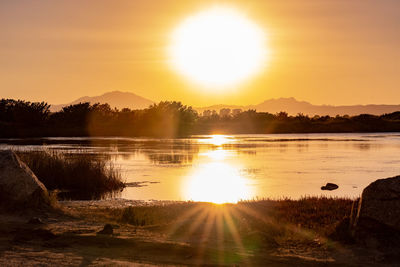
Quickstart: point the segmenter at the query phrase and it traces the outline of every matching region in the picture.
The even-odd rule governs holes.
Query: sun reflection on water
[[[232,166],[223,162],[212,162],[200,165],[199,165],[188,178],[186,187],[185,188],[186,198],[191,200],[218,203],[218,204],[225,203],[235,203],[242,199],[246,199],[250,198],[250,190],[247,179],[240,175],[239,170]]]
[[[228,151],[224,150],[220,148],[216,149],[218,150],[211,150],[206,152],[200,155],[204,155],[208,157],[213,160],[218,161],[224,160],[228,155],[229,154]]]
[[[232,136],[215,134],[210,136],[212,137],[204,139],[199,139],[199,142],[207,144],[209,144],[217,146],[221,146],[223,145],[234,141],[234,139]]]
[[[249,179],[241,174],[240,164],[231,160],[234,158],[231,151],[224,149],[221,145],[234,141],[231,137],[222,135],[213,135],[211,139],[207,139],[202,142],[218,146],[218,148],[214,150],[207,150],[200,154],[199,164],[195,166],[190,174],[188,175],[183,187],[183,192],[186,199],[196,201],[212,202],[217,204],[228,203],[235,203],[242,199],[248,199],[252,197],[252,193]]]

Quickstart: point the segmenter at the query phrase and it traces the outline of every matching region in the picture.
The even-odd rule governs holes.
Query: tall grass
[[[114,195],[122,190],[125,186],[122,180],[119,170],[114,167],[114,165],[103,157],[96,157],[92,155],[84,154],[69,154],[51,151],[30,151],[26,152],[19,152],[20,159],[25,162],[43,184],[50,190],[59,190],[58,196],[62,199],[79,199],[83,200],[100,199]]]

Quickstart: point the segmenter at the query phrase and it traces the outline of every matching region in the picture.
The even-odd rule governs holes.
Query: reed
[[[76,199],[85,200],[100,199],[114,195],[121,191],[125,187],[119,170],[108,160],[104,157],[91,155],[82,153],[72,154],[50,151],[26,151],[17,153],[20,157],[29,167],[35,174],[42,183],[46,186],[48,190],[57,190],[59,199]]]

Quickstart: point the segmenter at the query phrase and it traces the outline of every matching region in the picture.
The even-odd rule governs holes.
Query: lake
[[[400,133],[352,133],[350,134],[281,134],[259,135],[209,135],[180,139],[114,138],[51,138],[29,139],[0,139],[0,149],[33,150],[45,149],[76,153],[104,154],[120,168],[124,179],[129,185],[121,194],[121,198],[141,200],[182,200],[209,201],[217,203],[234,202],[243,199],[272,198],[287,198],[297,199],[303,196],[320,196],[357,197],[368,184],[377,179],[400,175]],[[320,187],[328,182],[339,184],[339,189],[332,191],[321,191]]]

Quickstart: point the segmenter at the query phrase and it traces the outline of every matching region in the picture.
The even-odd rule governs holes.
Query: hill
[[[125,108],[138,109],[143,109],[154,103],[154,102],[150,100],[129,92],[113,91],[114,92],[109,92],[99,96],[92,96],[94,97],[85,96],[66,104],[55,105],[51,105],[51,111],[53,112],[61,110],[65,106],[86,102],[95,103],[107,103],[113,108],[115,107],[119,109]]]

